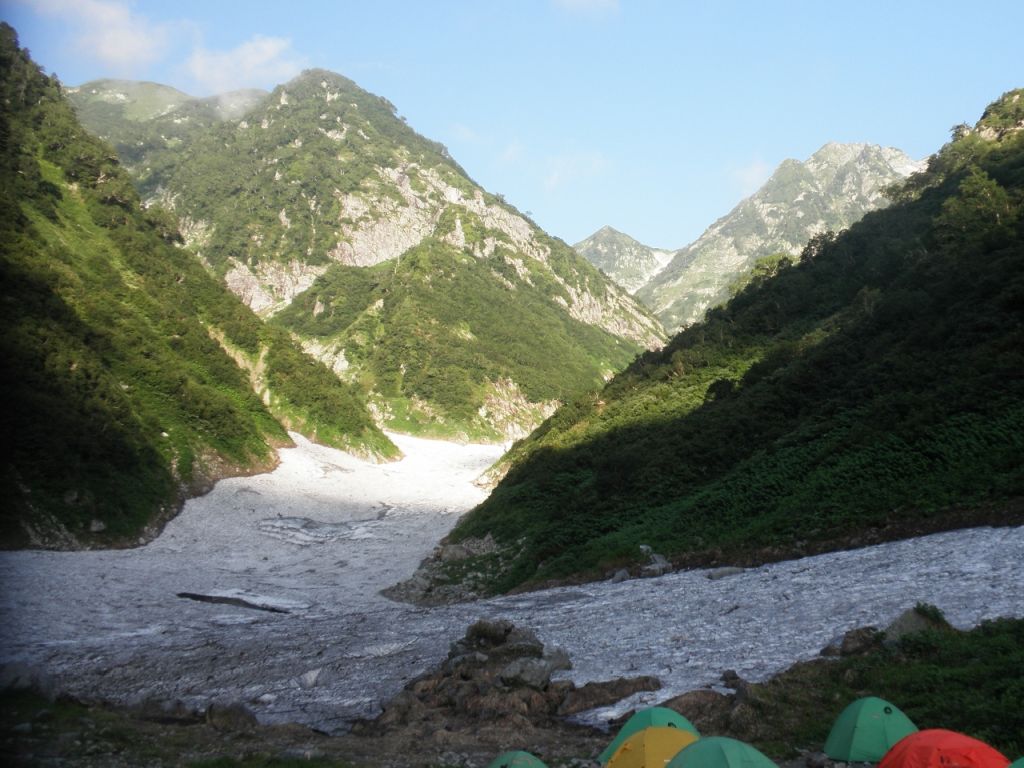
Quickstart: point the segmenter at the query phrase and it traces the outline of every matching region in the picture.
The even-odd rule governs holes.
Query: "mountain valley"
[[[629,711],[658,703],[699,721],[702,733],[747,739],[786,768],[832,768],[818,756],[827,723],[854,696],[892,696],[925,727],[960,728],[1016,754],[1023,750],[1024,500],[1024,89],[1008,90],[925,161],[873,144],[827,143],[805,161],[785,160],[762,187],[680,250],[652,248],[607,225],[571,247],[472,178],[443,145],[416,132],[390,101],[327,69],[289,69],[280,85],[197,98],[160,82],[102,79],[68,87],[35,63],[11,26],[0,21],[0,411],[5,441],[0,476],[0,740],[17,764],[255,766],[482,766],[502,748],[538,751],[550,765],[586,767]],[[546,179],[553,197],[610,169],[599,152],[568,152],[528,164],[526,147],[453,122],[452,131]],[[931,622],[901,637],[895,628],[908,612]]]

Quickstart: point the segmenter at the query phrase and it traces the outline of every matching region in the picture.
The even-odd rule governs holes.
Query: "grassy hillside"
[[[61,95],[58,82],[45,76],[18,46],[13,28],[0,26],[0,90],[7,106],[0,116],[0,286],[0,308],[5,455],[0,476],[6,501],[0,521],[0,544],[70,546],[89,541],[113,543],[130,541],[175,510],[184,496],[205,488],[216,477],[270,467],[274,461],[273,445],[289,442],[281,422],[330,444],[392,456],[396,452],[350,389],[296,347],[287,334],[267,328],[189,254],[172,244],[178,237],[172,218],[158,209],[142,210],[130,179],[121,171],[110,147],[85,133]]]
[[[540,423],[545,415],[540,408],[584,387],[598,387],[611,372],[622,369],[636,354],[635,346],[570,317],[555,301],[561,287],[552,281],[545,291],[543,272],[532,276],[539,290],[527,290],[499,252],[482,260],[432,237],[403,255],[400,260],[367,268],[335,266],[270,322],[343,351],[347,367],[338,372],[374,392],[395,427],[424,434],[490,439],[503,437],[496,429],[522,422]],[[495,272],[503,275],[505,282],[494,279]]]
[[[964,130],[897,194],[900,203],[870,215],[842,234],[818,236],[808,244],[798,265],[780,264],[774,277],[758,277],[727,305],[673,339],[661,352],[645,354],[599,392],[564,407],[511,453],[508,475],[488,500],[469,514],[451,535],[457,541],[492,533],[505,547],[506,566],[492,573],[492,590],[573,574],[601,575],[605,569],[635,560],[640,542],[676,557],[726,559],[754,551],[815,548],[889,524],[919,524],[960,509],[995,509],[1024,492],[1024,253],[1021,210],[1024,193],[1024,92],[1014,91],[992,106],[974,129]]]

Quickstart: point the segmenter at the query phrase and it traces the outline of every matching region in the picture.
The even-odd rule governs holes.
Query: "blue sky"
[[[492,192],[499,192],[553,234],[573,244],[607,223],[653,246],[679,248],[757,187],[783,158],[805,159],[827,141],[867,142],[900,148],[919,159],[939,148],[955,124],[975,121],[988,103],[1009,89],[1024,86],[1024,1],[995,0],[979,5],[946,1],[694,2],[683,0],[362,0],[358,2],[186,0],[0,0],[0,17],[12,24],[38,63],[70,85],[105,76],[166,82],[196,96],[242,87],[271,88],[309,66],[336,70],[391,101],[417,131],[444,144],[473,178]]]

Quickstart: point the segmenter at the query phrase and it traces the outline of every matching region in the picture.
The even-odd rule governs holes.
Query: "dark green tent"
[[[622,743],[635,733],[649,727],[673,727],[688,731],[699,737],[699,732],[686,718],[673,710],[663,707],[651,707],[636,711],[622,727],[612,742],[598,757],[599,762],[603,764],[608,762]]]
[[[834,760],[849,762],[878,762],[894,744],[904,737],[919,730],[911,720],[894,705],[878,697],[866,697],[855,701],[846,707],[836,720],[824,745],[824,753]]]
[[[753,746],[728,737],[704,737],[687,746],[668,762],[666,768],[777,768],[776,764]]]
[[[510,751],[501,754],[490,763],[488,768],[547,768],[546,764],[530,753],[525,751]]]

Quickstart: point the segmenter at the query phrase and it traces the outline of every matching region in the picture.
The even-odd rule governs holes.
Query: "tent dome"
[[[834,760],[849,762],[879,762],[892,746],[906,736],[918,730],[912,721],[896,706],[880,698],[874,697],[864,697],[849,704],[837,718],[824,745],[824,753]]]
[[[699,737],[699,732],[688,719],[671,709],[664,707],[651,707],[639,710],[632,715],[621,728],[615,738],[598,757],[598,761],[603,764],[607,762],[623,742],[636,733],[651,726],[676,728],[687,731]]]
[[[636,732],[623,742],[608,761],[607,768],[662,768],[681,750],[699,738],[692,732],[675,727],[653,726]]]
[[[776,764],[754,747],[741,741],[726,737],[706,737],[694,742],[679,752],[668,764],[665,768],[777,768]]]
[[[880,763],[878,768],[1007,768],[1010,761],[998,751],[983,742],[960,733],[941,729],[929,729],[908,735],[889,750]]]
[[[546,764],[530,753],[525,751],[508,751],[500,755],[489,764],[487,768],[547,768]]]

